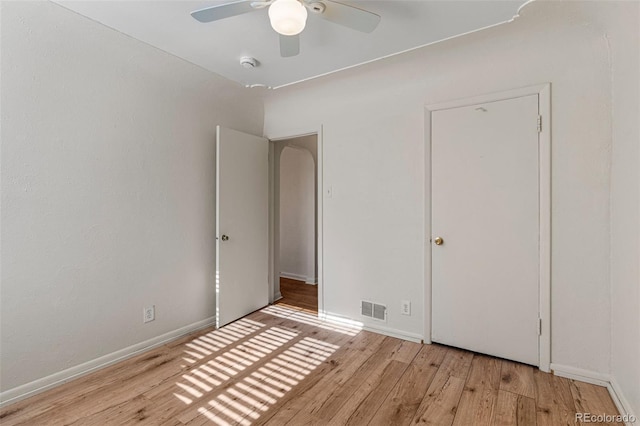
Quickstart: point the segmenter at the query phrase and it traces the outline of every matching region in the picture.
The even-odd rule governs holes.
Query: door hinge
[[[538,318],[538,336],[541,336],[542,334],[542,319],[540,318]]]
[[[538,133],[542,132],[542,116],[539,115],[537,118],[537,129]]]

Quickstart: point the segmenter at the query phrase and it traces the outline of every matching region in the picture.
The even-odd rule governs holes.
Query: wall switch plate
[[[411,305],[410,301],[408,301],[404,300],[406,301],[401,301],[401,314],[410,316],[411,314]]]
[[[155,305],[151,305],[153,306],[143,308],[143,323],[146,323],[155,320]]]

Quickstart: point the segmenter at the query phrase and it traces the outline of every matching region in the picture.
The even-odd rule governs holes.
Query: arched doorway
[[[313,135],[277,142],[282,145],[279,151],[278,171],[279,176],[278,189],[278,226],[277,245],[279,272],[279,292],[282,297],[279,302],[316,312],[318,307],[317,298],[318,269],[317,254],[317,190],[316,149],[317,135]]]

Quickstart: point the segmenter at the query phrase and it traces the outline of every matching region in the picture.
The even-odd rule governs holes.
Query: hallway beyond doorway
[[[302,308],[307,311],[317,313],[318,309],[318,287],[315,285],[309,285],[302,281],[280,277],[280,291],[282,295],[282,299],[278,300],[276,303]]]

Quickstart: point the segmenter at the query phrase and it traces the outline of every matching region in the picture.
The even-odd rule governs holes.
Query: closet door
[[[432,337],[433,341],[534,365],[539,364],[539,217],[538,94],[456,108],[432,111]]]

